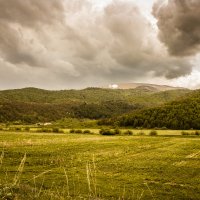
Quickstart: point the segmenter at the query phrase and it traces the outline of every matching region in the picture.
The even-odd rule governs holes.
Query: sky
[[[46,1],[36,0],[0,0],[0,90],[14,88],[35,87],[54,90],[75,88],[96,87],[112,84],[138,82],[160,84],[193,88],[200,88],[200,0],[72,0],[50,0]]]

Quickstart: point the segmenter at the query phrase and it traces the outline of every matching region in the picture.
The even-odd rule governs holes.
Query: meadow
[[[95,129],[95,134],[71,134],[67,133],[63,134],[1,131],[0,136],[0,199],[50,199],[54,200],[71,199],[155,199],[200,199],[200,136],[183,136],[180,131],[170,131],[166,130],[158,131],[158,136],[139,135],[129,136],[104,136],[97,134],[99,130]]]

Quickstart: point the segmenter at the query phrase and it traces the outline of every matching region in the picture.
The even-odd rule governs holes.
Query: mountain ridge
[[[147,83],[118,83],[116,84],[112,84],[104,87],[102,88],[118,89],[136,89],[138,87],[150,87],[158,90],[159,91],[175,90],[180,89],[188,89],[183,87],[178,87],[166,85],[153,84]]]

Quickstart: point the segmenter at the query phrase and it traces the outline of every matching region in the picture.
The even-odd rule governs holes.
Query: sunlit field
[[[200,138],[187,136],[173,136],[169,137],[161,136],[112,136],[90,135],[76,134],[28,133],[0,132],[0,147],[1,151],[0,164],[0,195],[1,199],[199,199],[200,195]]]

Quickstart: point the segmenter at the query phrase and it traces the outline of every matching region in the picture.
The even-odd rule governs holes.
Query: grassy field
[[[159,132],[159,136],[155,137],[147,136],[112,136],[67,134],[37,133],[25,133],[5,132],[1,131],[0,136],[0,164],[0,199],[59,199],[146,199],[182,199],[200,199],[200,137],[181,136],[180,131],[165,131]],[[164,132],[168,135],[175,135],[173,136],[164,136]]]

